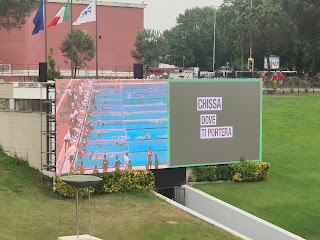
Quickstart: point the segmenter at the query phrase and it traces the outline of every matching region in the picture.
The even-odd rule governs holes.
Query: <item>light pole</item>
[[[86,55],[86,52],[85,54],[85,59],[86,57],[85,62],[85,77],[87,80],[88,76],[88,63]],[[81,30],[86,34],[87,34],[87,30]]]
[[[215,47],[216,43],[216,7],[218,6],[211,5],[209,6],[213,7],[214,11],[214,19],[213,34],[213,46],[212,59],[213,57],[212,62],[213,74],[214,76],[215,64],[215,53],[216,45]]]
[[[185,67],[185,56],[183,56],[183,70]]]
[[[251,62],[252,66],[251,70],[249,69],[251,72],[252,70],[252,78],[253,76],[254,68],[254,64],[252,56],[252,38],[250,33],[250,49],[249,58]],[[252,1],[254,0],[251,0],[251,11],[252,9],[252,5],[253,7]]]
[[[215,64],[215,53],[216,37],[216,7],[214,6],[213,5],[214,9],[214,27],[213,42],[213,66],[212,64],[213,68],[213,72],[214,74]]]
[[[250,58],[252,58],[252,40],[250,35]],[[252,3],[252,0],[251,1],[251,10],[253,5]]]

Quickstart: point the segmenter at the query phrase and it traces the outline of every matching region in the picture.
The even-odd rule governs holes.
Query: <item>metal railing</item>
[[[271,79],[263,83],[263,89],[264,93],[268,94],[281,93],[285,94],[286,93],[320,93],[320,81],[317,79],[313,79],[294,77],[288,77],[282,82],[278,81],[274,81]]]
[[[6,67],[6,71],[0,71],[0,77],[3,76],[32,77],[39,75],[39,64],[12,64],[8,69]],[[121,66],[103,65],[98,66],[98,73],[99,77],[106,78],[118,78],[116,77],[123,78],[133,78],[133,66]],[[96,67],[91,65],[83,68],[78,68],[76,72],[76,77],[83,77],[91,78],[96,76]],[[63,77],[71,77],[71,72],[70,65],[56,65],[56,70],[60,71]],[[4,64],[7,66],[8,65],[9,64]]]

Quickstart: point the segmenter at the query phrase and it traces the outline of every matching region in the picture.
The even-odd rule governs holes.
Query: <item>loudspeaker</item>
[[[47,82],[48,75],[47,62],[39,62],[39,82]]]
[[[134,78],[137,79],[143,79],[143,64],[134,64]]]

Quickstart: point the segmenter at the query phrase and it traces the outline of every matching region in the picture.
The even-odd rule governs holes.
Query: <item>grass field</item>
[[[255,183],[229,183],[197,185],[195,187],[244,210],[307,239],[315,240],[320,238],[320,95],[311,95],[269,96],[264,96],[263,103],[263,160],[271,163],[270,174],[266,181]]]
[[[129,193],[98,196],[92,197],[92,232],[94,236],[107,240],[160,240],[185,240],[190,239],[213,240],[234,240],[238,238],[182,211],[159,199],[150,192],[140,191],[134,191]],[[75,200],[60,199],[48,191],[39,180],[36,171],[28,167],[25,162],[6,156],[0,149],[0,240],[39,240],[48,239],[56,240],[58,236],[76,235],[75,212]],[[88,199],[80,199],[79,208],[80,234],[88,234]]]

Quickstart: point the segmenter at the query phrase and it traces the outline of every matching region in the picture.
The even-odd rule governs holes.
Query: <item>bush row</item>
[[[224,165],[201,167],[195,167],[192,173],[189,177],[188,181],[193,182],[211,181],[224,180],[231,180],[237,182],[249,182],[260,181],[264,180],[267,176],[270,168],[270,164],[266,162],[257,162],[241,161],[238,163],[228,165]]]
[[[151,171],[143,170],[139,171],[135,170],[131,170],[127,171],[118,171],[107,173],[95,174],[95,176],[101,177],[103,180],[91,188],[90,194],[98,194],[111,193],[126,192],[135,189],[141,189],[150,190],[154,187],[155,181],[154,175]],[[67,184],[58,177],[57,176],[56,183],[56,192],[62,196],[68,198],[73,198],[76,193],[76,189]],[[79,196],[88,196],[88,188],[79,189]]]

